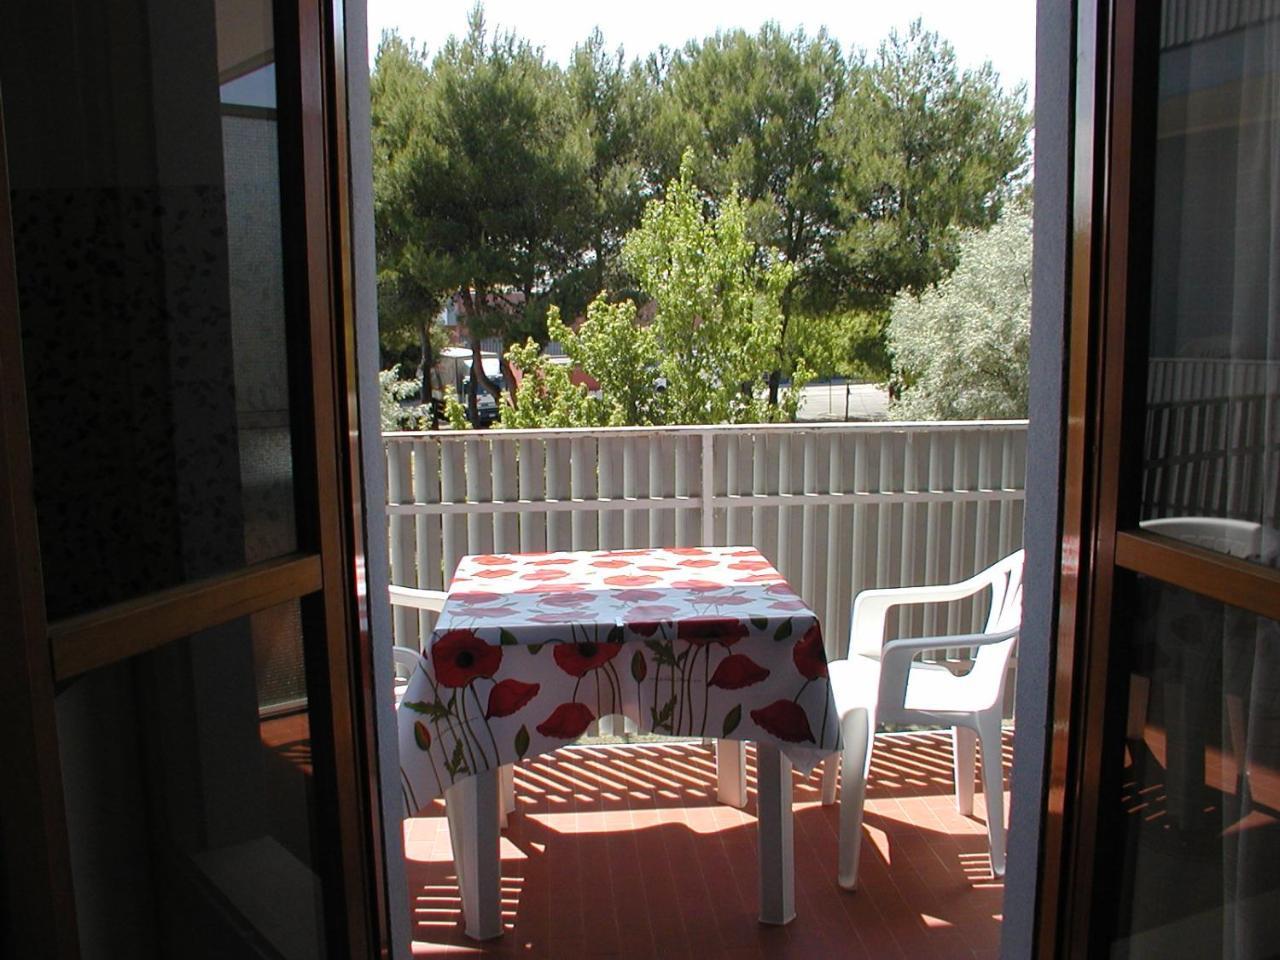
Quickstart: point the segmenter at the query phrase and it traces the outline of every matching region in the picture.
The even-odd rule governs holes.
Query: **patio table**
[[[480,940],[500,935],[498,771],[504,766],[576,741],[599,718],[622,714],[644,731],[683,737],[717,738],[719,758],[739,779],[721,798],[741,792],[741,741],[756,741],[762,922],[782,924],[795,918],[791,795],[793,766],[805,773],[839,747],[838,721],[830,693],[821,629],[816,616],[758,551],[748,546],[465,556],[458,566],[443,610],[401,702],[398,719],[402,793],[408,815],[444,794],[468,935]]]

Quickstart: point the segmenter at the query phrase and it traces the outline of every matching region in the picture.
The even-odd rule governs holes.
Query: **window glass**
[[[1159,65],[1149,360],[1142,510],[1144,528],[1274,567],[1280,554],[1277,513],[1280,502],[1280,24],[1271,5],[1227,4],[1190,0],[1163,3]]]
[[[1120,876],[1110,953],[1115,958],[1234,958],[1260,960],[1280,954],[1280,763],[1280,623],[1147,578],[1134,577],[1118,608],[1114,633],[1128,659],[1130,697],[1120,794],[1107,816],[1118,836],[1111,866]]]
[[[36,4],[5,4],[0,15],[0,87],[4,94],[19,300],[41,550],[49,616],[52,621],[290,552],[296,547],[271,4],[265,0],[194,0],[188,3],[50,0]]]
[[[81,952],[86,958],[152,957],[220,958],[257,956],[315,958],[326,955],[318,851],[325,848],[314,832],[317,820],[310,719],[302,671],[303,605],[291,601],[81,676],[57,697],[57,719]],[[294,678],[283,690],[264,661],[276,656],[274,669]]]

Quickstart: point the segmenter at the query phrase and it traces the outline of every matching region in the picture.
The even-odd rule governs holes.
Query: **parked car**
[[[490,392],[482,387],[477,392],[476,419],[472,426],[486,427],[497,421],[499,414],[499,408]],[[471,416],[468,400],[471,376],[465,376],[462,382],[462,393],[459,399],[463,406],[469,421]],[[500,374],[489,373],[486,369],[486,374],[498,389],[500,393],[506,390],[505,378]]]

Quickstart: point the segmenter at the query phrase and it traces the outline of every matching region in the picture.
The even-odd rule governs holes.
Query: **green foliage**
[[[467,418],[465,409],[453,393],[449,393],[445,400],[445,417],[451,428],[457,430],[471,429],[471,423]]]
[[[606,289],[621,290],[628,286],[619,261],[622,237],[636,226],[648,195],[643,158],[654,98],[652,90],[638,64],[627,65],[622,47],[610,52],[600,31],[595,29],[582,44],[576,46],[563,78],[571,129],[565,148],[573,154],[575,166],[583,171],[585,195],[569,234],[567,256],[570,268],[558,284],[556,301],[566,315],[579,316],[589,302]]]
[[[380,425],[383,432],[414,430],[424,429],[424,421],[430,417],[426,408],[421,405],[405,406],[402,402],[418,394],[419,383],[414,380],[404,380],[400,378],[400,369],[398,365],[394,369],[379,371],[380,405]]]
[[[490,32],[477,5],[464,38],[452,38],[431,58],[391,33],[381,43],[372,80],[380,320],[385,348],[397,353],[429,336],[431,319],[448,296],[462,295],[472,337],[499,336],[506,345],[548,340],[548,308],[569,319],[588,312],[576,346],[580,365],[605,370],[604,418],[632,422],[787,417],[786,408],[758,412],[760,369],[770,378],[765,403],[780,402],[778,385],[786,376],[849,374],[882,381],[890,377],[885,331],[888,309],[901,290],[919,296],[957,267],[962,230],[989,227],[1025,184],[1029,122],[1023,89],[1004,94],[990,65],[962,72],[950,45],[916,21],[904,36],[893,32],[874,54],[844,53],[824,30],[812,35],[767,24],[757,32],[729,31],[630,63],[595,30],[562,70],[513,33]],[[643,303],[642,291],[659,302],[652,328],[657,369],[628,361],[626,379],[596,349],[644,327],[616,312],[628,299]],[[696,200],[655,207],[673,181]],[[713,295],[735,269],[755,272],[725,287],[735,294],[721,304]],[[682,270],[705,268],[720,275],[697,282]],[[656,398],[651,384],[666,377],[668,394]],[[697,261],[706,250],[719,253],[720,265]],[[628,243],[648,203],[645,228]],[[750,264],[729,267],[748,247]],[[725,331],[741,329],[745,338],[730,342]]]
[[[509,363],[521,371],[523,379],[514,405],[505,405],[500,410],[499,426],[509,428],[545,428],[594,426],[603,425],[601,403],[589,396],[585,386],[571,384],[568,370],[564,365],[555,363],[541,352],[541,348],[531,339],[523,345],[512,345],[506,355]]]
[[[915,22],[905,38],[892,33],[871,62],[856,54],[846,60],[828,34],[783,33],[771,23],[752,36],[739,29],[685,45],[656,76],[663,83],[656,123],[668,155],[693,146],[697,182],[718,199],[738,184],[752,238],[795,268],[781,298],[783,330],[775,370],[786,374],[801,357],[822,376],[863,368],[878,380],[888,376],[884,343],[872,330],[899,289],[918,293],[954,269],[958,228],[990,225],[1025,167],[1028,123],[1022,90],[1004,96],[990,67],[960,72],[950,46]],[[792,321],[808,328],[793,336]]]
[[[895,300],[887,336],[897,374],[906,389],[890,409],[901,419],[994,419],[1021,418],[1027,416],[1032,234],[1030,209],[1026,203],[1010,205],[998,223],[987,232],[969,231],[959,243],[959,265],[950,277],[917,299],[905,293]]]
[[[532,343],[509,351],[508,359],[527,373],[513,414],[503,413],[504,425],[626,425],[759,422],[794,417],[799,394],[791,390],[779,407],[767,403],[767,378],[781,334],[780,298],[793,269],[769,251],[759,251],[747,236],[744,205],[732,191],[714,216],[705,215],[703,199],[693,184],[691,156],[682,165],[680,178],[668,185],[665,198],[648,204],[639,227],[625,238],[622,260],[656,306],[652,322],[641,325],[633,301],[594,300],[577,334],[568,329],[554,311],[548,321],[550,333],[564,345],[566,355],[601,385],[601,398],[595,401],[580,387],[571,387],[564,367],[552,367]],[[809,376],[802,364],[795,379],[797,388]]]
[[[543,336],[543,312],[558,280],[568,274],[577,253],[572,240],[589,198],[584,187],[586,167],[583,152],[567,148],[575,142],[561,71],[545,61],[540,50],[510,33],[489,34],[479,6],[472,12],[466,37],[451,38],[427,66],[425,52],[411,50],[393,34],[382,41],[373,81],[376,166],[375,193],[379,215],[379,245],[386,248],[380,271],[388,290],[430,291],[438,297],[460,292],[467,306],[467,326],[474,339],[498,335],[508,342]]]
[[[837,202],[842,210],[843,229],[832,238],[821,274],[823,295],[849,307],[882,310],[900,290],[918,294],[945,278],[956,267],[960,229],[991,226],[1025,174],[1029,118],[1023,106],[1025,90],[1002,95],[994,70],[987,64],[977,70],[959,72],[951,46],[915,21],[904,38],[893,31],[835,112],[832,127],[841,179]]]
[[[703,201],[693,182],[693,159],[687,153],[679,178],[668,185],[665,199],[648,204],[639,228],[626,237],[622,261],[657,306],[651,326],[658,374],[666,380],[665,415],[671,423],[727,423],[760,422],[775,418],[779,411],[767,409],[765,374],[770,370],[781,333],[782,312],[780,301],[795,269],[771,251],[759,251],[748,236],[745,205],[734,191],[723,200],[713,218],[703,215]]]
[[[659,374],[659,350],[653,327],[637,323],[637,308],[632,300],[611,303],[598,298],[589,305],[586,318],[575,335],[561,322],[558,313],[548,318],[549,333],[564,346],[567,356],[602,386],[601,420],[609,426],[667,424],[666,391],[657,389]]]

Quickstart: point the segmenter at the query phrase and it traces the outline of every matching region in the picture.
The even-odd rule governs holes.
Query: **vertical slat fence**
[[[823,620],[829,656],[845,655],[852,598],[867,587],[920,585],[963,579],[1021,546],[1025,466],[1026,422],[929,424],[805,424],[711,427],[404,433],[386,435],[392,582],[441,589],[464,554],[497,551],[612,549],[681,545],[755,545],[775,564]],[[971,602],[913,612],[890,625],[901,636],[920,636],[960,632],[980,626],[986,609]],[[393,624],[397,643],[417,645],[431,626],[430,615],[397,610]]]

